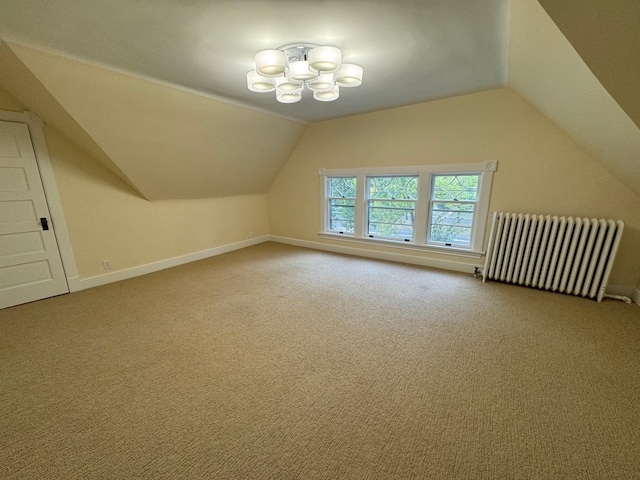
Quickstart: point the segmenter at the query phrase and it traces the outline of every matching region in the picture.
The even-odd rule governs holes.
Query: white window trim
[[[481,163],[409,166],[403,167],[384,167],[341,169],[320,169],[319,174],[321,198],[320,206],[321,210],[320,215],[321,222],[319,236],[326,239],[347,241],[365,244],[377,244],[395,248],[426,251],[449,255],[478,258],[484,254],[483,245],[488,220],[489,206],[493,177],[493,173],[497,168],[497,160],[488,160]],[[453,246],[426,244],[429,219],[428,213],[431,184],[431,174],[461,174],[481,173],[470,248]],[[414,233],[412,241],[376,238],[369,238],[365,232],[367,199],[365,193],[366,177],[385,175],[419,175],[418,198],[416,202]],[[339,177],[342,176],[355,176],[357,180],[355,226],[354,233],[339,234],[328,230],[327,177]]]

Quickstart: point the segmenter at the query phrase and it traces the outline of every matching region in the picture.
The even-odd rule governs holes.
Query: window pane
[[[417,199],[418,183],[418,176],[397,176],[393,177],[369,177],[369,198],[382,199],[411,200]]]
[[[336,177],[334,178],[330,178],[329,193],[329,197],[356,198],[356,177]]]
[[[431,241],[460,246],[470,246],[471,236],[471,228],[446,225],[436,225],[432,224],[430,233]]]
[[[447,202],[433,202],[431,208],[431,220],[430,241],[439,242],[462,246],[470,246],[470,242],[471,228],[473,224],[473,216],[475,204]]]
[[[413,234],[413,229],[415,213],[415,202],[383,201],[370,201],[368,212],[368,235],[389,237],[394,238],[411,238]]]
[[[466,226],[471,228],[473,221],[474,204],[439,203],[432,203],[432,212],[431,223]]]
[[[472,201],[476,201],[477,197],[478,187],[480,175],[475,174],[471,175],[434,175],[434,184],[432,194],[432,200]]]
[[[355,200],[341,199],[331,199],[329,206],[329,230],[338,232],[353,233],[354,231],[355,217]]]

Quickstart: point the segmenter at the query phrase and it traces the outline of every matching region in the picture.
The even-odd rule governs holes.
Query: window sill
[[[339,240],[356,243],[365,244],[372,244],[394,248],[431,252],[440,254],[471,258],[479,258],[486,252],[482,251],[477,251],[452,247],[428,245],[423,245],[407,242],[383,239],[356,237],[352,235],[339,234],[335,233],[319,232],[318,235],[322,238],[333,240]]]

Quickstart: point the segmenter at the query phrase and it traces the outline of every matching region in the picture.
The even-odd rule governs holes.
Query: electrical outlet
[[[255,232],[254,231],[250,231],[249,233],[249,237],[252,238],[256,237],[255,236]]]
[[[110,260],[104,260],[103,262],[103,266],[104,270],[107,270],[111,268],[111,265]]]

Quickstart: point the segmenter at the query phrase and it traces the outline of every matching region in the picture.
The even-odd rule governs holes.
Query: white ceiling
[[[352,1],[320,0],[313,2],[286,0],[0,0],[0,36],[5,40],[192,90],[299,121],[312,122],[494,88],[506,85],[509,32],[509,0],[382,0]],[[276,102],[274,94],[253,93],[246,89],[246,73],[253,68],[253,56],[257,51],[296,42],[334,45],[342,49],[345,62],[360,64],[365,69],[362,87],[342,90],[340,99],[324,104],[307,97],[297,104],[285,105]]]

